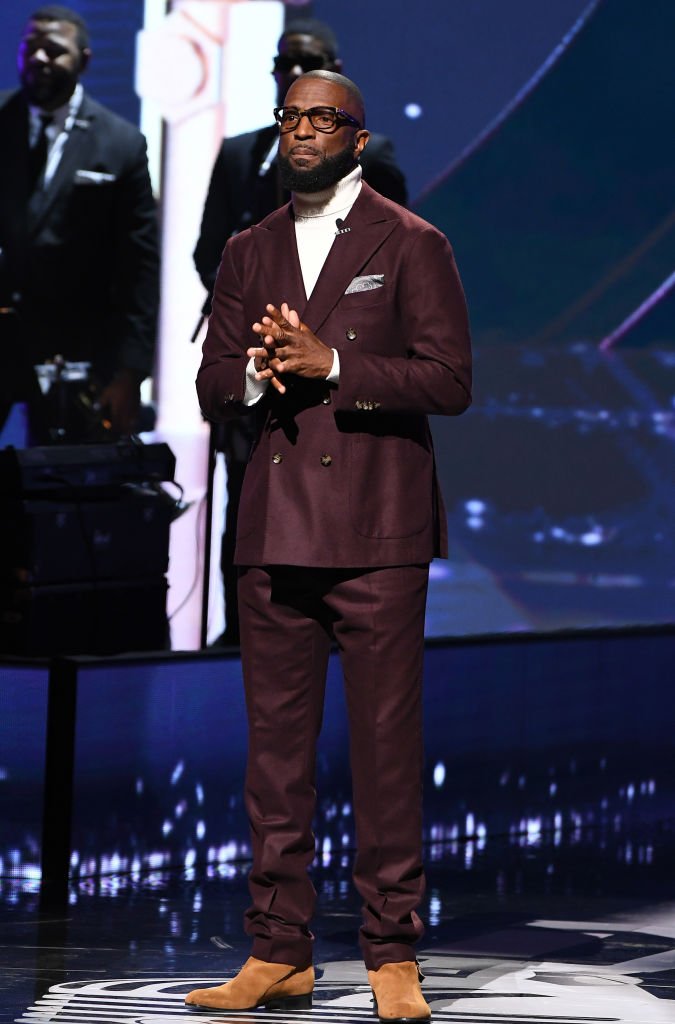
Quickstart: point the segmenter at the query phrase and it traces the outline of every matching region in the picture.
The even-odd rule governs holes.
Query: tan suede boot
[[[431,1011],[422,994],[419,971],[416,962],[385,963],[377,971],[368,971],[368,979],[374,994],[375,1011],[381,1021],[395,1022],[421,1021],[430,1019]]]
[[[314,983],[314,971],[312,967],[302,970],[292,966],[265,962],[251,956],[233,979],[219,986],[191,991],[184,1000],[188,1007],[230,1010],[251,1010],[261,1006],[271,1009],[311,1009]]]

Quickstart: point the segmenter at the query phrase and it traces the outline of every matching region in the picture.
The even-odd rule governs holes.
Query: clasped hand
[[[254,360],[256,380],[269,380],[281,395],[287,391],[280,378],[284,373],[293,373],[301,377],[326,379],[331,371],[333,363],[333,353],[299,318],[298,313],[284,302],[278,310],[272,303],[266,306],[267,315],[252,325],[253,331],[260,336],[262,347],[252,347],[247,350],[247,355]]]

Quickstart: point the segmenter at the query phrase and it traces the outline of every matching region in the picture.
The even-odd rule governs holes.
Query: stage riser
[[[512,834],[514,842],[535,843],[544,830],[570,835],[590,828],[620,834],[622,829],[675,818],[675,754],[673,750],[675,630],[612,632],[435,644],[427,650],[425,689],[426,743],[425,786],[425,837],[432,847],[469,835],[478,846],[498,834]],[[60,772],[68,728],[68,702],[72,700],[72,828],[66,860],[73,875],[209,862],[214,866],[248,855],[248,830],[241,796],[247,745],[240,659],[208,653],[69,660],[52,667],[50,724],[57,741],[49,756]],[[49,669],[4,666],[0,671],[2,702],[0,741],[7,778],[0,792],[0,817],[8,826],[0,844],[5,873],[10,849],[18,850],[11,870],[21,873],[39,864]],[[338,658],[331,657],[324,722],[318,758],[316,831],[319,852],[332,857],[353,843],[347,725]],[[53,809],[60,813],[64,785],[57,783]]]

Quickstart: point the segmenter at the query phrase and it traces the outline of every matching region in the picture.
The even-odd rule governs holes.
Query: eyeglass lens
[[[301,55],[295,56],[282,54],[275,57],[274,62],[274,70],[283,73],[289,73],[294,67],[299,66],[305,72],[322,69],[326,63],[326,58],[322,55]]]

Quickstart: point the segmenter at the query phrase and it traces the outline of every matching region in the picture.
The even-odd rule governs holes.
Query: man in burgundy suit
[[[339,645],[348,708],[357,850],[353,875],[364,904],[360,941],[380,1020],[424,1020],[431,1014],[420,988],[414,945],[424,931],[416,910],[424,891],[421,839],[423,629],[429,562],[446,554],[446,519],[437,481],[427,414],[461,414],[470,403],[470,345],[465,301],[449,244],[441,232],[363,184],[358,159],[368,140],[362,96],[353,83],[335,72],[312,71],[298,78],[275,114],[280,130],[279,164],[292,202],[228,241],[219,271],[197,387],[205,415],[218,420],[254,405],[260,425],[244,480],[237,541],[242,657],[249,726],[246,802],[252,830],[251,904],[244,924],[253,941],[252,955],[235,978],[222,985],[189,993],[188,1005],[224,1009],[310,1006],[313,986],[311,918],[316,895],[306,872],[314,857],[315,748],[321,722],[330,641]]]

